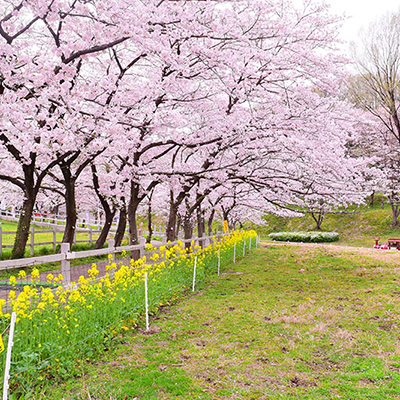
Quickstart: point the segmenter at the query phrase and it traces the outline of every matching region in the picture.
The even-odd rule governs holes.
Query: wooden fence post
[[[61,261],[61,273],[63,277],[64,283],[64,284],[68,285],[71,283],[70,266],[70,262],[66,257],[65,259]],[[61,253],[66,255],[67,257],[67,254],[70,250],[70,244],[68,243],[61,243]]]
[[[2,254],[2,227],[0,222],[0,257]]]
[[[109,249],[113,249],[114,251],[115,245],[115,239],[109,239],[108,242],[108,247]],[[113,251],[114,252],[110,252],[110,253],[112,256],[112,262],[115,262],[115,252]]]
[[[34,228],[32,225],[31,229],[30,246],[31,246],[30,251],[30,255],[33,256],[34,254],[34,236],[35,230],[34,232]]]
[[[145,254],[145,245],[141,245],[140,249],[139,250],[139,258],[143,258],[143,257]]]
[[[54,252],[56,251],[57,239],[57,227],[54,226],[53,229],[53,248]]]
[[[92,228],[93,227],[89,226],[89,242],[91,247],[93,243],[93,237]]]

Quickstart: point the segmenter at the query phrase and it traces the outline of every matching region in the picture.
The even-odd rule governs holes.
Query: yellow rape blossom
[[[18,273],[18,277],[21,279],[26,279],[26,272],[23,270],[22,270]]]
[[[39,281],[40,273],[39,275],[39,270],[36,268],[34,268],[31,273],[32,280],[33,282],[37,282]]]

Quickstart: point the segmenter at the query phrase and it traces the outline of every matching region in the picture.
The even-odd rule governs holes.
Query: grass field
[[[153,319],[149,333],[129,325],[119,338],[120,343],[99,360],[88,360],[82,370],[83,377],[55,386],[51,382],[44,386],[35,398],[62,399],[274,399],[398,399],[400,392],[400,342],[399,338],[400,288],[399,253],[314,245],[292,246],[272,245],[256,251],[227,270],[225,274],[211,282],[206,289],[178,302]]]

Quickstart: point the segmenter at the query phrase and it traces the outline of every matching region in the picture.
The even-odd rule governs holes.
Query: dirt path
[[[279,246],[287,247],[291,247],[295,246],[301,248],[305,250],[310,249],[320,248],[332,253],[339,253],[372,258],[385,263],[390,264],[396,264],[396,265],[400,263],[400,252],[396,250],[380,250],[372,248],[368,248],[351,246],[336,245],[332,244],[314,243],[283,242],[261,242],[260,245],[265,248]]]

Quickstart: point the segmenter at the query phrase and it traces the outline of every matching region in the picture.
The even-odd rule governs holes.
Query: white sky
[[[344,21],[340,34],[340,38],[348,42],[357,41],[360,29],[364,27],[367,28],[370,23],[388,12],[399,11],[400,9],[400,0],[325,0],[326,3],[331,5],[331,13],[337,15],[344,15],[349,18]],[[303,4],[303,0],[292,0],[295,6],[298,7]],[[323,0],[313,0],[318,3],[325,1]],[[348,45],[344,46],[344,50],[348,50]]]
[[[332,13],[340,15],[344,13],[349,18],[345,21],[340,33],[341,38],[347,41],[357,41],[359,32],[362,27],[367,27],[372,22],[389,11],[392,12],[400,10],[400,0],[325,0],[326,3],[331,5],[331,9]]]

